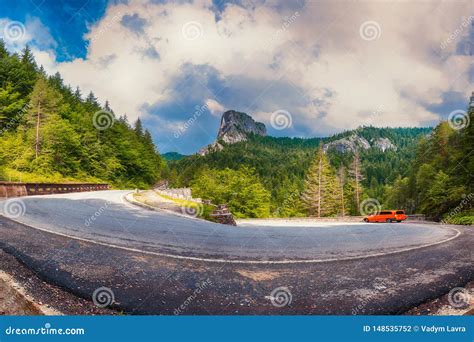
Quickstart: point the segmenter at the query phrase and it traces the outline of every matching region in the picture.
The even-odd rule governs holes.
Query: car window
[[[396,214],[404,214],[404,211],[397,211]]]
[[[381,214],[379,215],[390,215],[393,213],[389,211],[383,211],[379,213]]]

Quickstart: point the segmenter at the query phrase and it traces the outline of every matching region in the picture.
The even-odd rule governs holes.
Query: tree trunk
[[[41,106],[39,102],[38,107],[37,119],[36,128],[36,132],[35,151],[35,157],[37,160],[39,153],[39,142],[40,134],[39,130],[40,128],[40,124]]]
[[[341,185],[341,199],[342,213],[342,217],[346,216],[345,215],[344,200],[344,188],[342,182]]]
[[[359,205],[360,207],[359,196],[359,175],[358,162],[355,166],[355,170],[356,174],[355,178],[356,184],[356,213],[359,214],[360,214],[360,210]]]
[[[321,182],[322,164],[322,158],[321,156],[319,160],[318,179],[318,218],[322,217],[321,216]]]

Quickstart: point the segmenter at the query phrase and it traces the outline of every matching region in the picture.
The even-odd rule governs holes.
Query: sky
[[[37,62],[49,73],[60,72],[66,83],[81,88],[83,94],[93,91],[103,105],[107,99],[117,116],[126,114],[131,123],[139,117],[152,134],[160,152],[174,151],[190,155],[215,140],[222,113],[230,109],[245,112],[266,125],[269,135],[303,137],[327,136],[363,125],[391,127],[433,126],[456,110],[465,110],[469,96],[474,89],[474,1],[375,1],[235,0],[231,1],[209,0],[127,0],[106,1],[102,0],[0,0],[0,34],[10,51],[19,51],[27,44],[32,48]]]

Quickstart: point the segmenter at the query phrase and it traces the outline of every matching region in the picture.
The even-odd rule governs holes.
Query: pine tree
[[[350,170],[349,171],[350,175],[353,177],[354,183],[355,204],[356,206],[356,215],[360,215],[360,202],[362,191],[361,182],[364,178],[362,174],[360,158],[360,155],[358,150],[354,151],[354,155]]]
[[[6,128],[11,129],[16,127],[21,119],[23,113],[22,109],[24,108],[25,104],[25,99],[21,97],[21,94],[15,91],[11,83],[7,83],[5,87],[1,88],[0,86],[0,129]]]
[[[28,122],[29,125],[35,127],[35,158],[37,159],[40,153],[41,143],[41,127],[53,116],[57,115],[58,106],[60,99],[60,95],[52,91],[44,78],[39,78],[36,84],[31,95]]]
[[[134,128],[135,133],[140,137],[143,137],[144,135],[143,126],[141,121],[140,118],[138,118],[135,123]]]
[[[86,103],[94,106],[99,107],[99,105],[97,99],[92,91],[90,91],[86,99]]]
[[[346,213],[345,199],[344,196],[345,176],[345,169],[342,163],[341,164],[337,172],[337,177],[339,185],[339,190],[338,190],[340,198],[340,200],[341,216],[344,217]]]
[[[8,55],[8,50],[7,52],[6,46],[4,40],[0,38],[0,59],[6,58]]]
[[[79,87],[76,87],[76,89],[74,93],[74,97],[77,101],[81,101],[82,99],[82,94]]]
[[[113,114],[115,114],[113,110],[111,108],[108,100],[106,100],[104,107],[104,111],[109,112]]]
[[[339,199],[337,196],[338,188],[337,179],[321,144],[320,144],[315,157],[309,168],[304,186],[304,190],[302,195],[302,199],[306,206],[310,215],[316,215],[317,217],[333,215],[337,214],[339,206]]]

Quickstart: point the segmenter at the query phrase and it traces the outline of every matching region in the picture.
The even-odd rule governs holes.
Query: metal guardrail
[[[107,184],[83,183],[31,183],[9,182],[0,182],[0,197],[13,197],[35,195],[55,194],[62,193],[81,192],[92,191],[109,190],[110,186]]]

